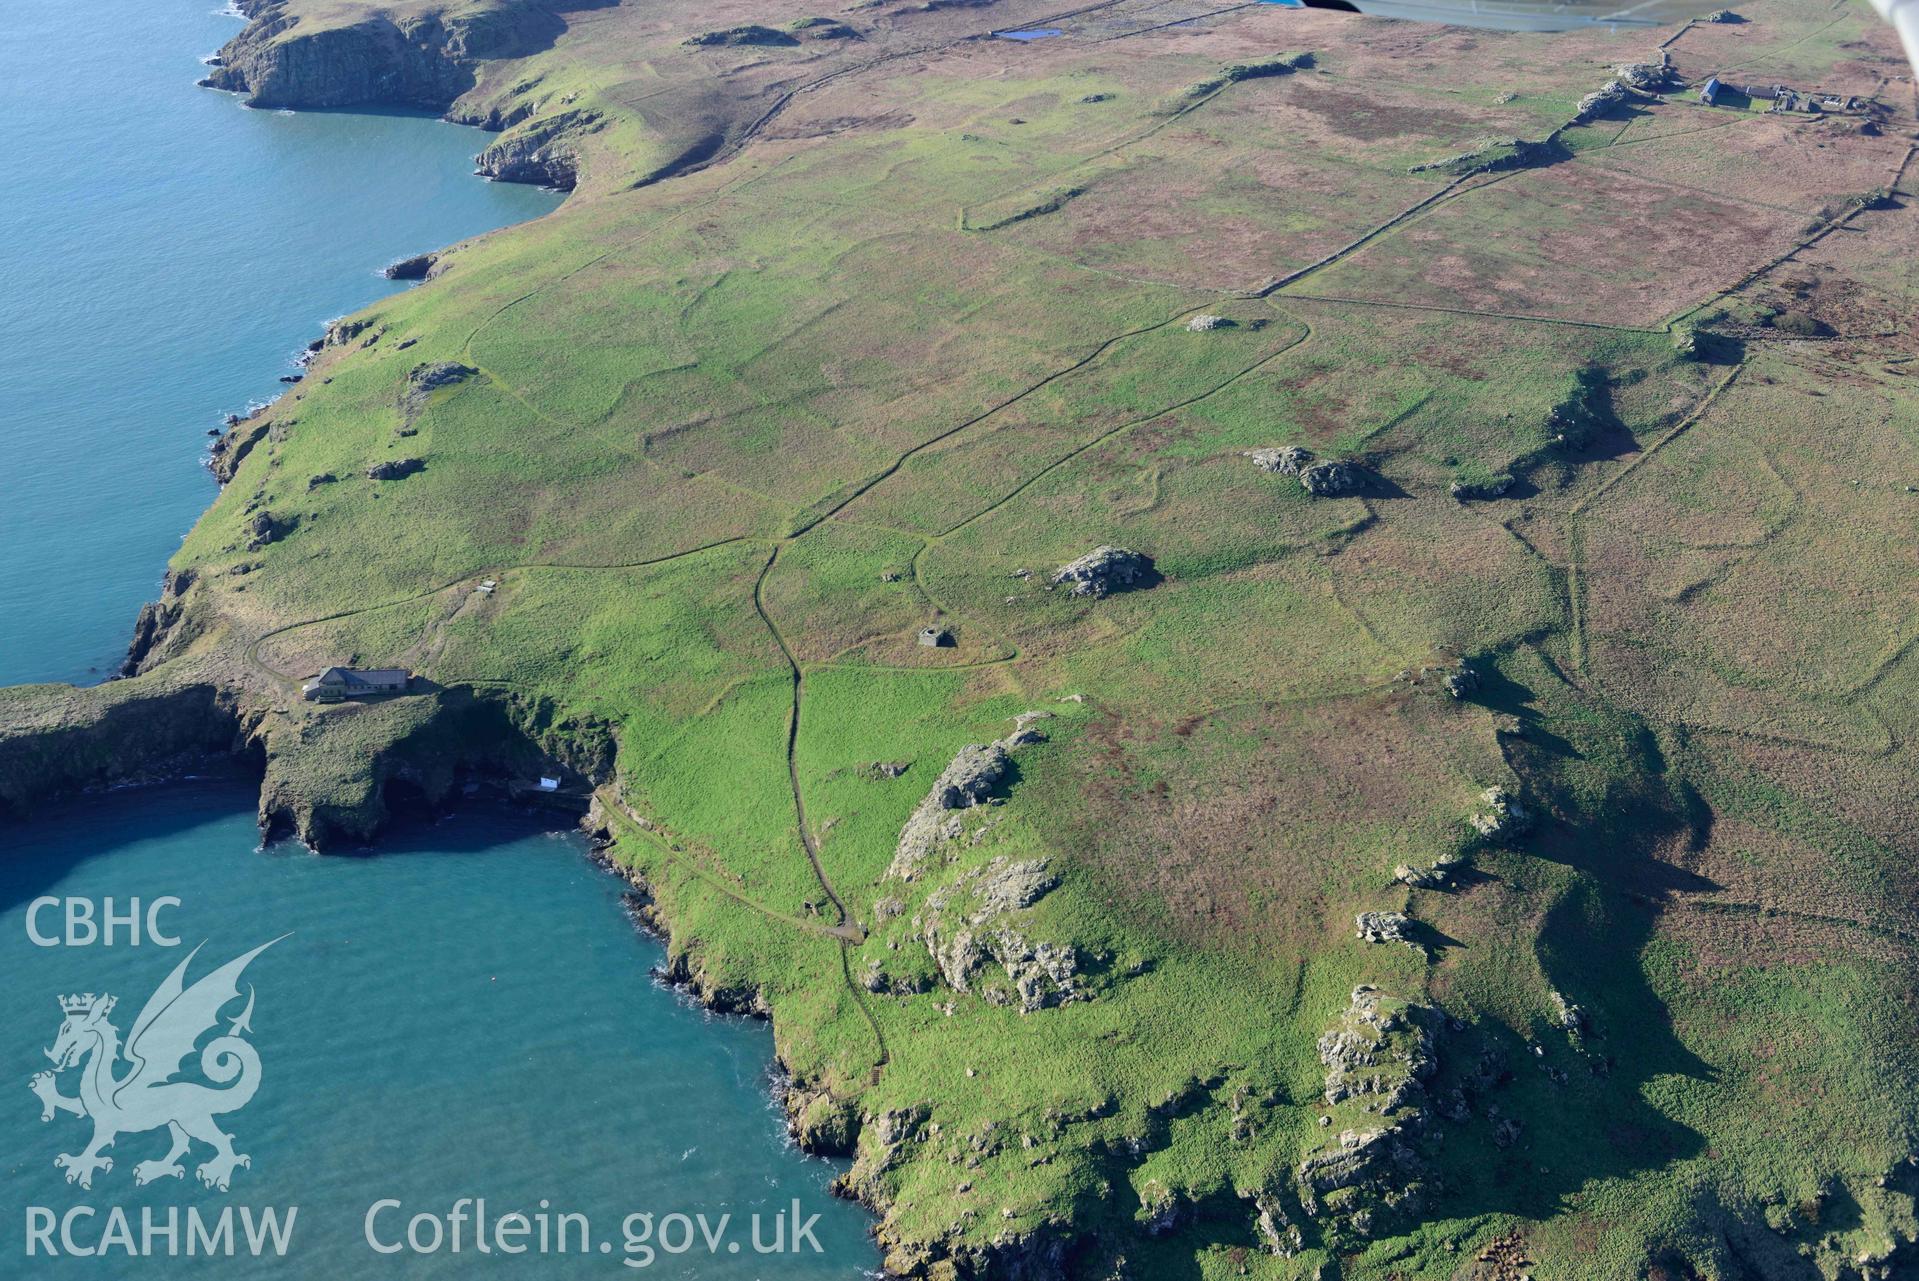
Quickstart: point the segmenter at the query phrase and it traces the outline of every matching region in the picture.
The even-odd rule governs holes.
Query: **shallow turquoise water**
[[[199,460],[220,416],[282,390],[277,379],[324,322],[396,288],[375,275],[386,262],[551,210],[557,197],[534,189],[472,179],[471,159],[485,135],[423,117],[248,112],[233,97],[196,88],[200,58],[240,30],[211,0],[7,0],[0,4],[0,120],[6,123],[9,168],[0,215],[0,549],[0,682],[96,679],[119,664],[138,604],[155,596],[164,562],[215,491]]]
[[[587,861],[577,836],[543,832],[510,812],[483,810],[397,833],[374,857],[316,857],[291,844],[258,851],[246,793],[234,785],[205,784],[115,793],[0,833],[0,945],[7,981],[0,989],[0,1196],[0,1276],[401,1276],[849,1278],[875,1263],[862,1212],[825,1192],[834,1167],[787,1147],[767,1086],[772,1039],[765,1024],[709,1015],[648,977],[661,952],[624,918],[618,882]],[[65,1113],[44,1124],[26,1084],[59,1030],[61,993],[110,991],[120,999],[112,1020],[125,1035],[147,997],[196,943],[193,978],[289,930],[245,971],[256,994],[251,1037],[262,1062],[259,1094],[221,1123],[251,1160],[223,1195],[195,1182],[196,1147],[183,1177],[135,1187],[132,1166],[165,1153],[164,1132],[122,1136],[90,1192],[68,1185],[52,1157],[83,1145],[88,1127]],[[299,1207],[285,1260],[25,1258],[25,1206],[63,1216],[75,1205],[124,1206],[137,1229],[141,1207]],[[419,1209],[443,1215],[460,1196],[485,1196],[493,1216],[550,1205],[587,1214],[594,1235],[588,1254],[381,1256],[365,1243],[364,1215],[374,1202],[392,1197],[406,1208],[375,1218],[375,1237],[393,1245]],[[183,900],[159,921],[183,946],[37,947],[27,941],[27,904],[41,896],[146,901],[168,894]],[[732,1215],[718,1258],[706,1248],[627,1268],[622,1220],[632,1212]],[[755,1255],[750,1215],[762,1214],[761,1243],[772,1243],[772,1215],[798,1198],[824,1251]],[[80,1244],[99,1244],[104,1220],[75,1221]],[[57,909],[38,916],[42,934],[62,934]],[[61,1092],[78,1093],[69,1070]]]
[[[853,1277],[876,1263],[863,1213],[826,1195],[833,1168],[789,1148],[767,1088],[772,1037],[763,1025],[708,1016],[647,977],[660,952],[624,919],[617,882],[587,863],[578,838],[486,809],[395,834],[374,857],[317,858],[294,846],[258,850],[247,787],[203,782],[85,799],[0,830],[0,1235],[0,1277],[620,1277]],[[201,0],[106,1],[5,0],[0,6],[0,110],[13,152],[0,226],[0,680],[95,680],[120,659],[137,605],[154,594],[166,556],[215,492],[198,459],[218,415],[279,390],[277,377],[324,321],[395,288],[373,274],[386,261],[552,209],[555,197],[468,176],[479,134],[415,117],[245,112],[230,98],[194,88],[195,60],[238,29]],[[84,1147],[89,1126],[64,1112],[45,1124],[28,1084],[58,1033],[64,992],[113,992],[120,1033],[190,947],[205,941],[190,979],[290,930],[247,969],[262,1078],[256,1098],[220,1122],[252,1159],[223,1194],[194,1180],[205,1146],[187,1156],[184,1177],[135,1186],[134,1165],[165,1155],[163,1131],[122,1136],[90,1190],[68,1184],[52,1158]],[[402,1203],[374,1220],[380,1244],[400,1243],[415,1212],[445,1217],[461,1197],[485,1197],[493,1221],[510,1212],[587,1215],[590,1252],[508,1255],[475,1253],[470,1214],[461,1252],[378,1254],[365,1240],[368,1207],[388,1197]],[[181,898],[161,920],[186,946],[36,947],[27,935],[28,904],[46,895],[83,900]],[[143,1237],[143,1214],[286,1211],[298,1206],[284,1259],[177,1257],[187,1238]],[[756,1254],[752,1215],[765,1245],[795,1197],[823,1250]],[[73,1224],[73,1245],[107,1249],[103,1258],[47,1257],[30,1215]],[[712,1254],[701,1238],[684,1254],[673,1215],[731,1216]],[[108,1216],[118,1207],[148,1256],[129,1260]],[[651,1212],[658,1233],[628,1249],[624,1219]]]

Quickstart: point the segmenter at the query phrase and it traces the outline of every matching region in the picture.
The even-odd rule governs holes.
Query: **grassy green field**
[[[687,46],[700,33],[819,16],[787,5],[625,5],[574,14],[550,51],[480,67],[471,103],[592,112],[576,194],[554,215],[455,248],[422,287],[379,303],[260,424],[265,433],[179,552],[192,628],[147,674],[100,692],[0,691],[0,723],[21,734],[191,680],[220,684],[267,750],[267,805],[317,817],[375,812],[396,777],[429,782],[503,714],[525,740],[472,764],[519,770],[543,751],[596,783],[615,861],[647,887],[683,975],[719,1003],[770,1013],[805,1138],[855,1154],[846,1186],[876,1209],[890,1269],[918,1276],[1857,1279],[1891,1275],[1914,1241],[1914,718],[1919,441],[1908,340],[1918,316],[1910,84],[1865,6],[1758,0],[1741,26],[1692,26],[1670,46],[1682,76],[1761,65],[1880,101],[1885,128],[1710,110],[1679,93],[1567,131],[1539,166],[1477,174],[1415,167],[1562,129],[1579,99],[1673,31],[1504,36],[1295,11],[1114,0],[1068,16],[1008,0],[991,8],[849,9],[853,39]],[[911,880],[892,873],[902,831],[960,748],[1004,739],[1039,712],[987,804],[959,810]],[[409,665],[429,692],[375,706],[305,707],[292,682],[337,661]],[[1100,545],[1151,556],[1152,585],[1094,599],[1052,585],[1053,571]],[[1360,466],[1360,488],[1320,497],[1246,456],[1282,444]],[[1371,1089],[1329,1090],[1328,1033],[1359,1045]],[[1357,914],[1404,913],[1406,943],[1355,938]],[[415,371],[445,361],[472,372],[410,399]],[[1497,787],[1532,818],[1489,833]],[[1025,44],[986,33],[1035,22],[1066,34]],[[249,522],[266,510],[292,532],[256,547]],[[1766,323],[1791,310],[1817,320],[1815,339]],[[348,22],[360,6],[337,0],[301,21]],[[425,466],[391,481],[366,469],[402,457]],[[1025,866],[1045,888],[993,898]]]

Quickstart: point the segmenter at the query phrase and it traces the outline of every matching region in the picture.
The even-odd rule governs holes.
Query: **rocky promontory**
[[[526,56],[549,45],[565,26],[551,0],[498,0],[475,6],[376,11],[358,20],[338,23],[290,12],[287,0],[237,0],[237,7],[251,20],[245,30],[221,49],[204,85],[245,95],[249,106],[265,108],[330,108],[377,105],[444,111],[476,84],[476,65],[483,60]]]
[[[607,727],[559,719],[542,703],[456,687],[431,687],[411,696],[324,708],[303,705],[290,691],[240,677],[219,653],[202,650],[138,676],[91,687],[44,685],[0,688],[0,817],[20,817],[43,801],[91,791],[164,781],[213,768],[238,769],[260,777],[259,822],[264,836],[291,836],[320,851],[363,844],[375,837],[399,810],[436,810],[459,796],[465,784],[557,773],[596,784],[610,775],[614,744]]]
[[[236,0],[250,23],[212,61],[202,86],[243,95],[248,106],[277,109],[329,109],[376,106],[421,109],[445,114],[449,120],[505,135],[476,155],[477,172],[495,180],[573,189],[579,168],[574,139],[601,126],[596,113],[567,106],[569,94],[550,115],[526,95],[533,81],[488,91],[480,84],[483,63],[526,57],[549,48],[567,26],[560,12],[597,7],[610,0],[489,0],[469,7],[429,3],[410,8],[373,10],[350,22],[307,13],[293,0]],[[433,260],[424,255],[399,266],[410,271],[397,279],[422,279]]]

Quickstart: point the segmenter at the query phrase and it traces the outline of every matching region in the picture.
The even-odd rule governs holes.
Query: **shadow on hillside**
[[[1693,846],[1710,830],[1710,815],[1694,791],[1672,776],[1655,737],[1639,720],[1588,698],[1544,664],[1517,680],[1507,672],[1486,673],[1476,699],[1516,722],[1500,736],[1502,749],[1540,820],[1525,852],[1579,874],[1543,915],[1534,945],[1548,984],[1579,1011],[1562,1021],[1542,1016],[1530,1027],[1484,1021],[1441,1045],[1442,1073],[1430,1090],[1436,1098],[1464,1088],[1473,1118],[1448,1129],[1442,1155],[1448,1189],[1442,1211],[1459,1217],[1498,1213],[1544,1218],[1565,1209],[1571,1197],[1596,1181],[1631,1178],[1701,1153],[1702,1135],[1647,1103],[1647,1088],[1653,1081],[1713,1081],[1717,1072],[1675,1036],[1667,1009],[1647,978],[1642,961],[1665,904],[1677,895],[1715,889],[1712,882],[1659,856]],[[1518,1123],[1518,1133],[1496,1134],[1490,1108]]]

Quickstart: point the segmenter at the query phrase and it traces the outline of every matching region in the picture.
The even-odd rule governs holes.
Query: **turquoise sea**
[[[826,1193],[836,1168],[791,1149],[770,1094],[771,1034],[763,1024],[708,1015],[648,976],[661,951],[625,919],[618,882],[592,866],[578,837],[505,810],[480,809],[398,831],[368,855],[319,858],[296,846],[259,847],[245,780],[209,780],[79,799],[0,833],[0,1277],[855,1277],[877,1264],[864,1213]],[[166,557],[214,492],[199,460],[219,415],[270,394],[322,322],[395,289],[374,274],[387,261],[550,210],[557,197],[469,176],[480,134],[407,115],[257,113],[195,86],[197,61],[238,29],[204,0],[110,0],[98,5],[12,0],[0,5],[0,111],[15,152],[0,224],[0,683],[98,680],[118,663],[138,604],[154,595]],[[261,1075],[252,1101],[218,1120],[250,1160],[221,1193],[194,1178],[211,1149],[196,1144],[178,1177],[135,1186],[135,1165],[165,1156],[165,1130],[123,1134],[87,1190],[68,1183],[53,1157],[83,1149],[91,1126],[62,1111],[46,1122],[28,1082],[49,1063],[70,993],[113,994],[119,1034],[194,947],[187,983],[274,938],[241,976]],[[157,923],[180,947],[65,932],[65,903],[98,917],[165,898]],[[474,1225],[517,1213],[529,1226],[506,1242],[535,1245],[544,1219],[549,1251],[479,1253]],[[246,1224],[296,1208],[284,1258],[248,1257]],[[188,1257],[192,1212],[217,1241],[223,1212],[237,1240],[235,1257]],[[78,1093],[77,1066],[56,1077],[62,1095]]]
[[[625,918],[620,883],[585,859],[576,839],[505,811],[483,810],[396,832],[370,857],[318,857],[290,844],[259,851],[246,789],[211,782],[93,797],[7,831],[0,869],[0,1054],[0,1277],[470,1277],[854,1278],[875,1263],[863,1213],[826,1192],[835,1168],[790,1149],[769,1091],[770,1033],[764,1024],[709,1014],[649,977],[662,951]],[[90,1128],[65,1112],[44,1123],[27,1080],[43,1068],[63,1018],[58,996],[93,991],[119,998],[111,1020],[126,1035],[148,997],[197,944],[188,981],[285,934],[246,968],[240,992],[254,991],[250,1038],[262,1062],[258,1095],[219,1123],[251,1159],[224,1193],[200,1187],[194,1169],[211,1151],[196,1145],[181,1176],[135,1186],[134,1165],[165,1156],[165,1131],[121,1136],[89,1192],[67,1184],[53,1156],[81,1151]],[[284,1260],[221,1259],[26,1256],[31,1206],[61,1224],[76,1205],[97,1211],[73,1222],[78,1245],[100,1247],[111,1207],[122,1207],[138,1242],[143,1213],[195,1207],[210,1225],[222,1210],[299,1207]],[[592,1230],[586,1253],[508,1256],[451,1250],[446,1218],[461,1197],[486,1198],[489,1220],[514,1212],[584,1213]],[[156,923],[181,946],[130,945],[121,926],[112,945],[35,947],[27,935],[29,905],[40,897],[90,900],[97,923],[110,896],[119,915],[170,895]],[[401,1205],[375,1213],[372,1235],[383,1247],[404,1243],[411,1216],[425,1211],[443,1220],[437,1253],[381,1255],[366,1241],[368,1209],[389,1199]],[[770,1246],[779,1216],[791,1245],[794,1199],[822,1249],[758,1255],[753,1237]],[[631,1214],[652,1214],[653,1234],[629,1252],[623,1225]],[[42,908],[34,923],[42,937],[65,938],[63,908]],[[693,1249],[676,1256],[661,1247],[682,1242],[674,1213],[693,1219]],[[716,1253],[709,1252],[695,1215],[713,1229],[731,1215]],[[60,1092],[77,1095],[79,1070],[66,1071]]]
[[[253,112],[228,95],[196,88],[200,59],[241,29],[210,0],[7,0],[0,4],[0,112],[11,151],[0,225],[0,548],[0,681],[99,679],[119,665],[137,606],[156,595],[164,563],[215,491],[200,459],[223,415],[285,390],[278,380],[326,321],[398,288],[376,275],[387,262],[552,210],[559,198],[530,187],[487,183],[470,176],[478,132],[415,115]]]

